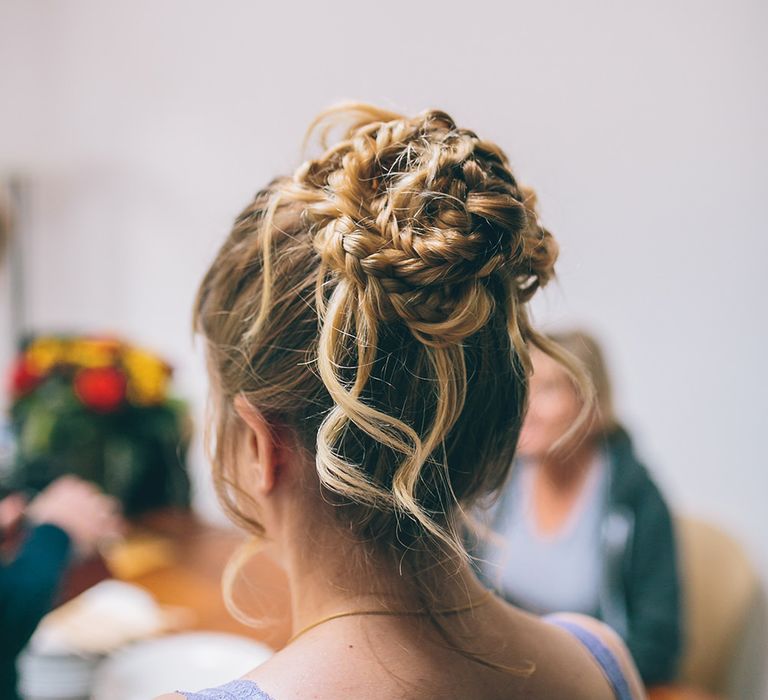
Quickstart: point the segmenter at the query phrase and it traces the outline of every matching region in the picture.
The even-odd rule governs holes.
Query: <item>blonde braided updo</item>
[[[313,460],[323,497],[335,504],[338,515],[362,541],[408,567],[414,576],[449,553],[465,553],[456,527],[459,509],[500,487],[509,471],[525,406],[530,342],[551,353],[553,348],[530,327],[524,303],[552,277],[558,246],[536,217],[533,194],[519,186],[501,149],[456,125],[444,111],[428,111],[410,119],[364,104],[329,109],[312,126],[322,134],[323,154],[302,164],[291,177],[274,180],[242,213],[202,283],[196,305],[196,324],[206,338],[218,401],[218,435],[214,469],[220,497],[233,518],[260,533],[258,519],[244,507],[226,450],[233,424],[232,398],[241,393],[275,425],[288,426]],[[325,145],[329,131],[342,127],[337,143]]]
[[[305,215],[313,231],[315,246],[324,265],[349,281],[355,289],[361,309],[386,323],[400,318],[423,343],[434,345],[456,343],[478,331],[488,320],[494,304],[483,282],[503,266],[523,284],[529,283],[520,299],[525,301],[539,285],[549,280],[557,250],[553,238],[539,225],[510,171],[505,156],[496,145],[482,141],[472,132],[458,128],[446,113],[432,110],[415,119],[375,120],[358,127],[320,159],[305,163],[294,176],[295,192],[309,204]]]

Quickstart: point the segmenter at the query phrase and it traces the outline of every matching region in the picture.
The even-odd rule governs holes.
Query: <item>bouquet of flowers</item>
[[[172,372],[171,367],[156,355],[125,342],[110,338],[41,336],[28,341],[13,365],[10,386],[11,399],[10,416],[17,449],[5,485],[10,488],[37,491],[65,473],[74,474],[96,483],[107,492],[120,500],[127,515],[133,515],[162,506],[189,506],[189,483],[185,466],[190,426],[185,404],[168,396],[168,387]]]

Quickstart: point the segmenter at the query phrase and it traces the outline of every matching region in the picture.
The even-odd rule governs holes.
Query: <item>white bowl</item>
[[[219,685],[235,679],[262,663],[273,654],[273,650],[265,645],[244,637],[224,633],[194,632],[168,636],[136,643],[116,652],[101,664],[96,673],[91,695],[92,700],[147,700],[161,694],[178,690],[192,691]]]
[[[87,657],[59,654],[39,654],[27,648],[18,660],[19,680],[19,689],[22,696],[28,700],[84,700],[89,697],[95,671],[102,657]]]

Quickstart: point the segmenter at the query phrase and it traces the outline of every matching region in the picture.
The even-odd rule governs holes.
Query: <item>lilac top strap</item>
[[[206,689],[198,692],[191,692],[177,691],[188,700],[274,700],[259,688],[255,682],[248,680],[240,679],[242,680],[235,680],[218,687]]]
[[[590,653],[602,669],[614,692],[616,700],[633,700],[633,696],[627,680],[615,655],[602,641],[599,637],[577,623],[552,616],[544,619],[548,622],[565,630],[577,638]]]

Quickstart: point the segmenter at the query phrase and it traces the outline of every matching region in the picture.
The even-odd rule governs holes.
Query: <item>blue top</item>
[[[613,690],[616,700],[634,700],[628,682],[621,669],[619,662],[611,650],[595,635],[577,623],[552,617],[546,620],[550,623],[560,627],[576,637],[590,653],[601,668]],[[221,686],[192,693],[184,692],[180,693],[188,700],[274,700],[260,689],[256,683],[248,680],[240,679]]]
[[[493,511],[491,528],[499,538],[489,538],[480,554],[479,561],[485,579],[509,601],[522,608],[540,615],[566,611],[599,617],[603,564],[601,550],[601,533],[608,483],[608,471],[605,457],[600,453],[590,469],[577,500],[563,525],[553,533],[541,533],[535,521],[533,494],[536,465],[525,460],[516,466],[511,480]]]
[[[242,679],[232,681],[216,688],[205,689],[199,692],[180,692],[188,700],[273,700],[271,697],[261,690],[255,682],[249,680]]]

